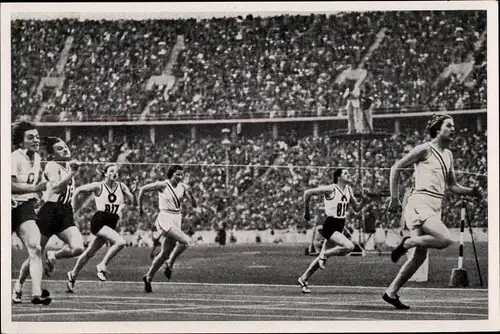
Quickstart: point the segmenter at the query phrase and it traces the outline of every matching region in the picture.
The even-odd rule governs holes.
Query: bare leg
[[[156,273],[165,262],[168,258],[176,242],[172,242],[169,238],[161,238],[161,249],[158,255],[154,258],[150,267],[148,271],[145,275],[149,282],[150,281],[152,280]]]
[[[189,242],[190,238],[186,234],[176,227],[172,227],[167,233],[167,237],[170,239],[176,240],[177,244],[170,255],[166,263],[171,268],[172,268],[176,260],[188,247]]]
[[[41,244],[41,235],[39,229],[34,220],[23,222],[16,232],[26,248],[29,255],[29,272],[31,277],[32,287],[32,297],[41,296],[41,286],[43,271]]]
[[[87,249],[80,255],[76,262],[75,266],[71,272],[73,278],[76,278],[78,274],[88,261],[93,257],[94,257],[97,252],[104,244],[107,240],[101,237],[97,236],[91,241],[91,242]]]
[[[109,263],[125,246],[125,240],[121,237],[119,233],[107,226],[103,226],[97,235],[102,238],[104,238],[112,242],[112,246],[108,250],[102,260],[98,266],[105,272]]]

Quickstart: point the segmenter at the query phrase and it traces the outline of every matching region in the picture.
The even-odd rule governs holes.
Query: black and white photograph
[[[493,1],[371,2],[19,3],[1,4],[1,189],[2,333],[108,333],[423,332],[500,331],[498,175],[498,5]]]

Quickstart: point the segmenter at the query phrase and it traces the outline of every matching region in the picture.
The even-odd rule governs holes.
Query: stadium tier
[[[40,121],[172,119],[263,118],[337,115],[345,103],[343,97],[346,87],[339,78],[346,69],[367,69],[363,94],[369,94],[374,100],[375,113],[392,112],[477,109],[484,108],[486,101],[486,12],[447,11],[417,12],[373,12],[326,15],[260,17],[169,20],[127,20],[107,21],[53,20],[49,21],[17,20],[12,22],[12,120],[33,118]]]

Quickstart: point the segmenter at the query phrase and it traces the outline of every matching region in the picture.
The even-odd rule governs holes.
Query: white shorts
[[[172,213],[164,211],[160,211],[157,218],[155,222],[156,227],[159,231],[163,231],[166,233],[173,227],[175,227],[180,230],[181,230],[181,228],[182,214],[178,213]]]
[[[425,221],[434,216],[438,216],[441,221],[441,215],[442,211],[441,206],[443,200],[424,194],[415,193],[410,195],[406,204],[404,211],[404,216],[406,224],[409,230],[412,230],[420,227]]]

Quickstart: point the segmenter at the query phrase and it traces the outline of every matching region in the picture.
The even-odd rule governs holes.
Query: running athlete
[[[96,253],[99,249],[109,241],[112,245],[109,249],[100,263],[96,266],[98,279],[102,281],[106,281],[107,266],[112,258],[116,256],[124,247],[126,243],[121,235],[116,230],[125,202],[125,196],[132,203],[134,203],[134,196],[125,184],[118,180],[118,171],[117,164],[105,164],[104,170],[99,172],[106,178],[101,182],[96,182],[81,186],[75,189],[73,197],[73,206],[78,195],[82,192],[93,192],[97,210],[91,221],[91,232],[95,237],[91,242],[88,247],[79,257],[72,271],[67,272],[67,281],[68,292],[73,293],[77,275],[85,265]],[[134,183],[131,190],[135,190],[136,185]]]
[[[175,260],[187,249],[190,237],[181,230],[182,213],[181,215],[181,200],[187,196],[190,200],[193,208],[197,207],[196,201],[186,184],[181,182],[184,177],[184,171],[182,166],[178,165],[172,165],[167,172],[167,180],[147,184],[140,188],[138,198],[139,209],[141,216],[143,215],[142,200],[144,193],[151,191],[158,191],[159,213],[155,223],[158,230],[161,234],[160,238],[161,244],[161,251],[153,260],[150,268],[143,278],[146,293],[152,292],[152,288],[151,283],[155,274],[159,270],[163,263],[165,263],[165,276],[170,280]]]
[[[54,137],[47,137],[45,141],[46,150],[49,155],[48,159],[49,161],[44,168],[43,178],[48,181],[47,188],[43,195],[44,203],[38,213],[38,218],[36,222],[39,228],[41,235],[41,251],[43,253],[48,241],[52,235],[57,235],[66,245],[58,251],[47,251],[47,257],[46,272],[48,276],[52,272],[56,259],[74,257],[80,255],[83,251],[83,240],[79,231],[74,222],[73,211],[71,204],[71,199],[74,188],[74,176],[80,167],[77,161],[69,161],[71,155],[70,151],[65,142],[58,138]],[[28,258],[23,264],[20,271],[19,277],[14,287],[13,295],[22,294],[22,288],[24,283],[28,276],[30,259]],[[64,166],[59,162],[64,162]]]
[[[38,304],[47,305],[51,303],[50,293],[46,290],[41,288],[43,272],[42,254],[40,245],[41,237],[40,231],[36,223],[37,216],[35,212],[35,205],[38,201],[38,193],[46,189],[47,182],[43,181],[38,183],[41,166],[41,158],[38,153],[40,148],[40,139],[38,131],[33,124],[26,122],[21,122],[13,127],[13,143],[18,149],[11,153],[11,224],[12,232],[15,232],[22,242],[29,255],[29,273],[31,278],[32,292],[32,304]],[[14,303],[20,303],[22,295],[21,290],[14,290],[12,298]]]
[[[401,205],[397,196],[397,188],[400,169],[414,165],[414,187],[408,198],[404,211],[406,225],[410,231],[410,237],[404,237],[399,245],[393,250],[391,257],[393,262],[397,262],[410,248],[415,247],[415,251],[403,265],[395,278],[383,295],[383,300],[399,309],[409,309],[410,307],[401,302],[398,295],[398,291],[413,275],[424,262],[429,248],[440,249],[445,249],[452,243],[451,234],[441,219],[442,201],[446,187],[453,192],[460,195],[483,196],[483,188],[476,186],[471,188],[462,186],[457,183],[453,166],[453,157],[449,147],[455,135],[455,129],[453,119],[447,115],[434,115],[428,123],[426,131],[430,134],[431,140],[417,146],[392,166],[390,174],[390,184],[391,200],[388,207],[392,212],[398,209]]]
[[[352,204],[356,211],[360,210],[364,199],[358,202],[355,197],[351,187],[352,181],[349,171],[345,169],[339,168],[334,173],[334,183],[331,185],[326,185],[304,191],[305,209],[304,219],[310,220],[309,208],[309,204],[311,196],[320,194],[324,196],[324,200],[325,212],[327,216],[323,224],[322,235],[325,239],[319,254],[312,262],[306,271],[298,278],[298,282],[302,289],[302,293],[310,293],[307,280],[319,269],[324,269],[326,261],[330,256],[349,254],[354,248],[353,244],[343,233],[348,204]]]

